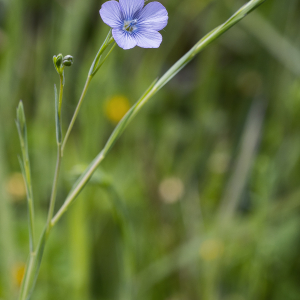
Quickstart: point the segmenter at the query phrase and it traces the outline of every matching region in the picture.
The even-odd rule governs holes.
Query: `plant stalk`
[[[145,93],[127,113],[118,124],[100,153],[96,157],[79,178],[74,185],[62,206],[53,218],[51,222],[53,227],[66,211],[91,177],[106,155],[113,145],[123,132],[133,118],[152,96],[154,95],[179,72],[184,67],[202,50],[233,26],[244,18],[249,13],[255,9],[266,0],[251,0],[242,7],[224,23],[213,30],[205,36],[189,51],[180,59],[157,81],[152,84]]]
[[[111,30],[110,30],[105,40],[99,50],[90,68],[86,82],[80,98],[77,105],[74,113],[68,128],[64,139],[62,145],[62,149],[61,154],[63,157],[64,149],[65,147],[70,134],[72,130],[77,117],[85,96],[87,92],[89,85],[92,79],[97,72],[111,53],[115,46],[115,43],[112,47],[104,59],[100,62],[102,56],[104,52],[107,48],[113,41],[112,35],[111,34]]]
[[[32,292],[34,288],[38,273],[46,241],[51,229],[51,218],[53,217],[56,199],[58,181],[61,163],[62,158],[61,153],[61,143],[57,138],[57,160],[50,202],[47,221],[46,225],[36,249],[31,249],[29,258],[27,263],[25,272],[24,277],[22,281],[21,288],[19,296],[19,300],[29,300]],[[63,80],[63,76],[64,75],[60,74],[60,90],[58,102],[56,105],[58,105],[58,112],[57,110],[58,120],[59,124],[61,124],[61,109],[63,93],[63,86],[64,88]],[[25,171],[26,169],[26,163],[25,165]]]
[[[109,35],[112,33],[110,32],[98,53],[92,65],[82,94],[62,145],[58,141],[58,154],[53,186],[47,223],[45,229],[35,250],[31,252],[22,284],[19,300],[29,300],[37,278],[45,244],[51,229],[58,221],[66,211],[91,177],[96,169],[105,157],[115,142],[120,136],[133,118],[146,102],[154,95],[169,81],[188,63],[202,50],[208,45],[234,25],[245,17],[249,13],[266,0],[251,0],[240,9],[229,19],[223,24],[212,31],[203,38],[188,52],[179,60],[157,81],[152,84],[145,93],[128,112],[118,124],[105,145],[103,149],[96,157],[77,181],[71,190],[64,203],[53,218],[57,188],[58,177],[61,163],[62,155],[66,142],[71,131],[91,79],[98,70],[99,63],[102,54],[107,47],[113,40]],[[62,91],[60,91],[60,97],[62,97]],[[58,115],[60,116],[60,104]],[[61,104],[61,98],[59,102]]]
[[[62,148],[61,155],[63,156],[64,149],[69,136],[71,132],[77,117],[85,96],[90,83],[92,79],[92,76],[88,75],[85,85],[78,103],[68,128],[64,139],[62,144]]]

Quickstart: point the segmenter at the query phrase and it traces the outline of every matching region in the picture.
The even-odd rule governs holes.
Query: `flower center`
[[[137,21],[135,18],[134,20],[124,21],[123,31],[124,30],[128,32],[131,33],[137,28],[136,23],[137,25]]]

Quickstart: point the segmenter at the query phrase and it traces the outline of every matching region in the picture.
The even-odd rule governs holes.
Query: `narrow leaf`
[[[119,123],[115,129],[101,152],[96,157],[87,168],[86,170],[80,177],[72,188],[61,208],[52,220],[52,224],[56,223],[67,209],[72,202],[77,196],[88,181],[104,158],[107,153],[135,115],[146,103],[150,98],[154,95],[168,82],[184,67],[202,50],[242,19],[250,12],[261,4],[266,0],[251,0],[240,9],[225,22],[213,30],[198,42],[163,75],[158,81],[151,85],[145,93],[127,113]],[[94,64],[99,62],[100,56],[97,56],[90,70],[89,76],[91,75],[97,66]],[[99,54],[101,52],[101,48],[98,53]]]
[[[22,154],[22,161],[20,157],[19,160],[21,169],[24,179],[26,187],[27,195],[27,200],[29,216],[29,229],[30,247],[30,251],[33,251],[34,247],[35,238],[34,237],[34,207],[32,187],[30,164],[28,149],[27,131],[25,114],[23,104],[20,100],[17,110],[17,118],[16,123],[19,136]]]

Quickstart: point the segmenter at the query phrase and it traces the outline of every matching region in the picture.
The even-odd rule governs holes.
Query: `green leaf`
[[[24,110],[23,104],[21,99],[17,108],[17,121],[19,125],[23,138],[24,137],[26,129],[26,122]]]
[[[47,228],[46,226],[41,236],[35,252],[31,252],[30,256],[27,263],[27,267],[21,287],[19,299],[24,299],[28,300],[30,299],[35,286],[38,275],[44,251],[45,246],[48,236],[49,232]]]
[[[99,185],[104,188],[110,186],[112,183],[112,179],[107,173],[100,169],[97,169],[91,178],[90,182],[93,184],[95,184]],[[78,164],[73,167],[70,172],[70,181],[73,182],[77,180],[83,173],[86,170],[87,166],[88,165],[82,164]]]
[[[17,118],[16,123],[21,147],[22,155],[22,160],[19,158],[21,169],[25,182],[27,193],[27,200],[29,215],[29,229],[30,247],[30,251],[32,251],[34,247],[34,240],[35,242],[34,233],[34,204],[33,199],[32,184],[30,167],[30,163],[28,149],[27,133],[26,120],[22,101],[20,101],[17,110]]]
[[[98,67],[99,62],[102,56],[102,55],[106,49],[112,42],[113,41],[112,36],[112,30],[110,30],[105,40],[99,50],[93,62],[89,71],[88,77],[89,76],[93,76],[97,72],[99,68]]]
[[[64,203],[61,208],[51,221],[54,225],[68,208],[71,203],[77,196],[91,177],[108,152],[119,137],[123,132],[129,123],[137,113],[147,102],[155,94],[179,72],[183,68],[202,50],[246,16],[250,12],[264,2],[264,0],[251,0],[240,9],[226,21],[201,39],[162,76],[159,80],[152,83],[145,93],[127,113],[119,123],[111,135],[104,147],[79,178],[73,186]],[[96,69],[102,54],[106,41],[100,49],[90,69],[89,76],[92,76],[94,70]]]

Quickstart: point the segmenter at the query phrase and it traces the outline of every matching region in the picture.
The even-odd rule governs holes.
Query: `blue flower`
[[[151,2],[144,7],[144,0],[119,0],[119,2],[112,0],[103,4],[99,12],[102,19],[106,24],[112,28],[112,35],[118,45],[124,49],[130,49],[136,46],[147,48],[158,48],[162,41],[162,36],[158,31],[162,30],[168,23],[168,13],[164,6],[158,2]]]

